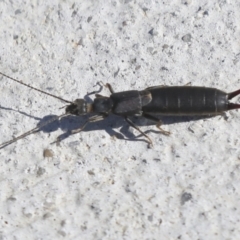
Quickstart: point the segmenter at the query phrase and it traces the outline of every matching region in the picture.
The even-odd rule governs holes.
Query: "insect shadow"
[[[131,141],[139,141],[148,142],[144,139],[139,139],[143,134],[134,135],[130,129],[132,128],[125,122],[124,118],[114,115],[110,115],[109,117],[101,121],[95,123],[91,123],[86,126],[81,132],[94,132],[104,130],[109,136],[124,140]],[[86,116],[68,116],[64,117],[59,120],[56,120],[50,123],[45,126],[41,127],[43,125],[47,122],[57,117],[57,115],[47,115],[40,119],[37,125],[39,127],[39,131],[46,133],[51,133],[61,129],[63,133],[56,137],[61,141],[66,139],[72,135],[72,130],[76,129],[83,125],[87,118]],[[214,116],[189,117],[182,117],[178,116],[174,117],[162,116],[158,118],[166,125],[170,125],[183,122],[197,121],[203,119],[211,118]],[[147,126],[155,126],[155,124],[149,120],[144,120],[138,117],[132,117],[133,122],[138,126],[142,127]],[[158,129],[154,130],[155,129],[150,129],[145,131],[145,133],[149,133],[149,132],[157,134],[162,133]],[[82,133],[77,133],[80,135]]]
[[[62,141],[66,139],[72,135],[72,130],[76,129],[83,125],[88,118],[87,116],[77,116],[71,115],[63,117],[54,121],[51,120],[58,118],[58,115],[47,115],[42,118],[36,117],[23,111],[13,109],[0,106],[0,109],[10,111],[14,111],[25,116],[32,118],[38,121],[36,125],[38,129],[35,133],[41,131],[45,133],[51,133],[56,131],[60,128],[63,133],[59,135],[53,143],[57,143],[58,141]],[[135,135],[130,130],[131,128],[121,116],[113,115],[109,115],[109,117],[101,121],[95,123],[91,123],[86,126],[81,132],[88,132],[105,130],[109,136],[128,141],[139,141],[148,142],[144,139],[139,139],[143,134]],[[170,125],[179,123],[184,122],[197,121],[201,119],[206,119],[211,118],[216,116],[203,116],[199,117],[179,116],[159,116],[159,118],[163,123],[165,125]],[[140,127],[149,126],[155,125],[156,124],[149,120],[144,120],[140,117],[132,117],[133,123]],[[149,132],[157,134],[162,133],[157,129],[150,129],[145,131],[145,133],[149,133]],[[83,98],[89,102],[92,102],[91,98],[89,98],[90,93]],[[117,131],[114,129],[119,129]],[[77,133],[80,135],[82,133]],[[47,124],[47,122],[51,122]]]

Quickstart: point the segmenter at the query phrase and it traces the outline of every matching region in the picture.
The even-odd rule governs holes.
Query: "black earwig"
[[[0,144],[0,149],[16,141],[40,130],[44,126],[67,115],[85,115],[91,113],[95,113],[95,115],[88,118],[84,124],[78,129],[72,130],[71,134],[79,133],[85,128],[88,123],[102,120],[110,114],[114,114],[123,117],[127,123],[138,131],[147,138],[149,144],[152,145],[152,140],[133,123],[129,118],[132,116],[138,116],[147,118],[156,123],[157,128],[165,135],[169,135],[170,133],[161,129],[161,121],[153,115],[186,116],[193,116],[216,115],[221,114],[226,111],[240,108],[240,104],[232,103],[228,101],[240,94],[240,89],[230,93],[226,93],[220,90],[213,88],[185,86],[160,86],[150,87],[141,91],[134,90],[119,92],[115,93],[111,85],[107,83],[106,86],[112,94],[108,97],[96,94],[93,103],[88,103],[83,99],[77,99],[72,102],[33,87],[18,80],[8,76],[0,72],[0,74],[12,80],[30,88],[63,101],[69,103],[66,108],[65,113],[43,124],[9,141]]]

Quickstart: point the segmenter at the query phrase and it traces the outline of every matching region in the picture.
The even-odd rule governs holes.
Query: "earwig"
[[[118,92],[115,93],[112,87],[109,83],[105,84],[111,94],[109,97],[96,94],[93,103],[89,103],[83,99],[77,99],[73,101],[66,100],[62,98],[33,87],[18,80],[8,76],[0,72],[1,75],[16,82],[47,95],[61,100],[69,104],[65,109],[65,113],[19,136],[1,144],[0,145],[0,149],[6,147],[6,146],[40,130],[44,126],[49,124],[49,123],[69,115],[74,115],[78,116],[90,114],[96,114],[93,116],[89,117],[81,127],[71,131],[71,134],[75,134],[80,132],[90,123],[100,121],[113,114],[123,117],[128,124],[142,134],[146,138],[149,145],[152,145],[152,140],[138,127],[131,121],[129,117],[134,116],[146,118],[156,123],[156,127],[165,135],[171,134],[161,128],[162,121],[154,115],[183,116],[193,116],[216,115],[224,113],[226,111],[240,108],[240,104],[228,102],[231,99],[240,94],[240,89],[236,91],[229,93],[214,88],[190,86],[158,86],[146,88],[145,90],[140,91],[134,90]]]

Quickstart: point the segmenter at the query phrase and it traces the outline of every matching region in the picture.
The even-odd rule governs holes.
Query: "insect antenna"
[[[47,125],[55,121],[60,119],[61,118],[66,116],[70,114],[69,113],[65,113],[63,114],[55,117],[40,125],[22,134],[17,137],[5,142],[1,144],[0,145],[0,149],[1,149],[23,138],[24,138],[29,135],[33,134],[37,132],[42,128]]]
[[[63,101],[68,103],[72,103],[72,101],[66,100],[62,98],[57,96],[41,90],[31,86],[31,85],[24,83],[21,81],[11,77],[1,72],[0,71],[0,75],[1,75],[18,83],[28,87],[44,94],[48,95],[52,97]]]

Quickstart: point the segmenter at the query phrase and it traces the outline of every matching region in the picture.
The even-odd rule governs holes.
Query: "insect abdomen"
[[[142,108],[143,112],[167,115],[201,115],[216,114],[228,110],[228,105],[227,94],[224,92],[214,88],[196,87],[187,86],[177,87],[169,87],[159,87],[147,89],[149,90],[152,96],[152,101],[148,104]]]

